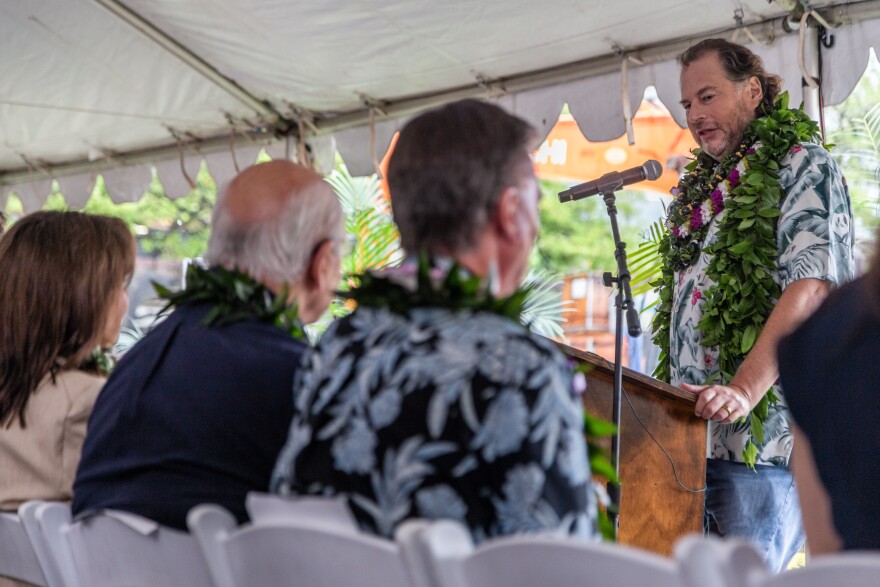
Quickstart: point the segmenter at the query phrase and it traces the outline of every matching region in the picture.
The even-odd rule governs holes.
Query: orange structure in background
[[[533,156],[536,172],[540,178],[560,181],[566,183],[577,183],[597,178],[606,173],[640,166],[650,158],[659,161],[665,170],[658,180],[631,187],[637,189],[642,188],[666,193],[677,184],[682,163],[696,145],[687,129],[682,129],[661,104],[644,100],[633,120],[635,144],[629,146],[626,135],[607,142],[590,142],[585,138],[573,117],[568,114],[562,114],[544,142]]]
[[[614,311],[613,290],[602,283],[602,277],[600,273],[564,276],[562,284],[562,297],[567,303],[563,330],[567,345],[595,353],[612,362],[614,357],[614,325],[611,319]],[[627,341],[624,339],[624,357],[626,352]]]

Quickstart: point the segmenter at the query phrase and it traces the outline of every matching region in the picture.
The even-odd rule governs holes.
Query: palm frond
[[[345,168],[335,169],[326,179],[337,194],[346,217],[346,231],[356,241],[351,255],[344,260],[343,269],[346,274],[359,274],[371,269],[380,269],[398,263],[402,257],[399,241],[399,234],[391,216],[389,207],[382,192],[381,183],[376,175],[365,177],[352,177]]]
[[[851,119],[853,126],[839,130],[832,134],[833,142],[846,146],[837,156],[839,160],[855,163],[855,167],[848,165],[847,173],[849,177],[857,176],[870,180],[880,178],[880,103],[873,105],[864,115]]]
[[[385,204],[382,196],[381,183],[376,175],[361,177],[352,177],[346,168],[333,170],[326,180],[334,190],[339,198],[344,212],[347,216],[375,207],[380,203]]]
[[[527,292],[521,316],[523,323],[528,324],[532,331],[547,337],[561,337],[563,333],[564,314],[568,309],[562,299],[560,280],[542,270],[531,270],[524,281],[524,286]]]
[[[120,329],[119,336],[113,348],[112,354],[117,357],[120,357],[126,353],[138,342],[145,336],[149,329],[145,330],[140,327],[137,323],[132,323],[131,327],[124,327]]]
[[[651,291],[653,288],[650,284],[662,275],[662,260],[659,253],[659,247],[662,240],[665,236],[665,229],[662,220],[657,220],[648,230],[644,240],[630,257],[631,289],[634,297]]]

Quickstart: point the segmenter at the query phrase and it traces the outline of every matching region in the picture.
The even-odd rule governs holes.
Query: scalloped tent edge
[[[380,159],[396,131],[416,112],[463,97],[484,97],[533,123],[543,141],[566,102],[585,137],[592,141],[612,140],[626,133],[628,104],[639,104],[646,88],[651,85],[682,127],[685,115],[678,102],[678,66],[675,59],[688,45],[708,36],[740,36],[739,41],[749,40],[735,28],[703,30],[687,38],[665,39],[640,48],[602,54],[578,61],[558,64],[451,87],[439,86],[423,93],[395,98],[368,98],[363,94],[346,111],[303,111],[293,106],[298,100],[294,95],[286,105],[268,90],[251,92],[245,89],[261,72],[246,71],[232,72],[228,64],[205,74],[198,67],[213,67],[206,62],[191,63],[149,35],[116,15],[102,14],[118,27],[119,42],[127,41],[129,33],[165,57],[174,52],[168,79],[160,78],[161,86],[180,83],[183,90],[192,89],[193,100],[223,106],[222,115],[200,111],[193,115],[177,93],[158,89],[171,114],[147,122],[161,124],[170,136],[161,141],[147,132],[138,136],[139,122],[128,120],[106,130],[112,136],[131,130],[133,143],[120,151],[92,145],[84,157],[75,138],[88,114],[70,106],[69,123],[54,130],[62,147],[55,153],[36,141],[32,152],[6,149],[20,159],[0,154],[0,205],[12,190],[18,194],[26,210],[39,209],[51,190],[52,179],[58,181],[69,202],[84,199],[97,174],[102,174],[114,201],[137,201],[150,181],[153,166],[171,198],[189,191],[182,167],[192,176],[203,158],[219,186],[234,176],[242,161],[252,160],[263,147],[274,157],[294,158],[303,146],[297,137],[302,132],[317,168],[329,170],[337,148],[353,175],[372,174],[377,153]],[[827,3],[820,16],[838,24],[833,48],[823,50],[822,85],[826,104],[837,104],[848,96],[865,70],[871,46],[880,50],[880,0]],[[804,99],[798,60],[799,38],[784,15],[749,23],[747,35],[759,43],[750,45],[764,60],[767,68],[783,76],[794,104]],[[187,22],[184,9],[155,27],[164,40],[193,46],[193,28],[201,22],[195,14]],[[104,10],[85,0],[38,0],[16,6],[36,4],[31,20],[39,23],[40,10],[87,10]],[[248,30],[231,21],[227,29],[213,32],[215,41],[249,42]],[[175,111],[181,120],[190,115],[199,131],[175,129]],[[221,78],[210,89],[221,97],[195,91],[211,75]],[[101,5],[145,7],[146,0],[131,0],[124,5],[116,0],[97,0]],[[0,29],[10,44],[7,28],[15,25],[15,19],[3,19]],[[39,124],[40,119],[15,120],[17,125]],[[252,83],[259,88],[266,85],[265,76]],[[232,0],[211,0],[214,4],[236,3]],[[553,10],[554,2],[544,3],[544,10]],[[194,2],[181,2],[182,7],[192,9]],[[48,59],[47,54],[37,54],[35,60]],[[0,99],[0,108],[14,108]],[[706,27],[716,23],[707,17]],[[33,66],[12,71],[31,71]],[[277,113],[276,121],[265,122]],[[100,103],[102,91],[94,98]]]

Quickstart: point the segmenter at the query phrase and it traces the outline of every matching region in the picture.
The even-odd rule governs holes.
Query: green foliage
[[[829,135],[829,140],[838,145],[831,153],[846,176],[857,223],[873,232],[880,224],[880,132],[880,63],[872,55],[864,75],[848,98],[840,104],[827,108],[825,112],[829,127],[836,128]]]
[[[593,488],[599,503],[606,506],[598,508],[598,523],[600,535],[608,542],[616,542],[616,534],[614,524],[611,520],[608,513],[607,494],[603,481],[620,482],[609,457],[608,453],[601,444],[601,439],[611,437],[616,431],[616,427],[613,423],[584,412],[584,431],[588,449]],[[575,368],[576,373],[588,373],[593,367],[585,363],[578,363]]]
[[[210,223],[213,206],[216,201],[216,185],[204,164],[197,175],[196,187],[183,197],[172,199],[167,197],[161,184],[155,174],[147,191],[137,202],[115,203],[107,191],[103,178],[99,175],[82,211],[120,218],[127,223],[137,237],[140,252],[154,258],[179,259],[198,257],[205,253],[210,233]],[[66,199],[54,183],[52,191],[42,209],[61,211],[69,209]],[[11,197],[7,203],[7,216],[14,218],[23,214],[20,201]]]
[[[117,341],[112,350],[112,355],[120,357],[127,353],[139,340],[145,336],[147,332],[143,329],[134,321],[130,327],[122,327]]]
[[[79,370],[104,377],[108,377],[115,366],[116,361],[108,349],[97,347],[87,359],[79,366]]]
[[[545,271],[539,269],[529,271],[523,286],[527,293],[521,315],[522,320],[532,331],[547,337],[561,337],[564,332],[562,326],[565,320],[564,314],[566,310],[561,298],[561,282]]]
[[[17,218],[24,214],[23,204],[17,194],[13,192],[8,197],[3,211],[7,222],[7,227]]]
[[[540,180],[542,196],[539,206],[541,226],[532,260],[532,267],[544,270],[552,274],[566,274],[600,270],[613,271],[616,267],[614,256],[615,249],[609,220],[604,202],[599,196],[564,204],[559,202],[557,194],[569,186],[556,182]],[[645,196],[639,193],[625,190],[617,194],[618,219],[622,240],[628,243],[638,243],[641,226],[646,225]]]
[[[352,177],[345,166],[339,166],[327,177],[327,181],[337,194],[346,219],[346,231],[354,240],[353,252],[344,261],[343,271],[347,275],[358,275],[370,269],[380,269],[397,264],[402,257],[398,230],[391,217],[390,208],[383,195],[380,181],[376,175],[365,177]]]
[[[662,220],[658,220],[650,226],[642,241],[634,253],[629,256],[629,265],[631,276],[631,285],[632,295],[636,296],[650,292],[655,287],[653,283],[662,275],[663,259],[660,253],[661,242],[666,238],[664,225]]]

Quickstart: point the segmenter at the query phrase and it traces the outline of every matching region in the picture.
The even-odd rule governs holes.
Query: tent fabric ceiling
[[[196,169],[203,156],[217,179],[228,178],[262,146],[283,156],[286,146],[271,133],[273,111],[289,122],[306,112],[320,132],[309,142],[320,160],[331,163],[335,144],[354,173],[369,173],[410,111],[392,111],[384,106],[437,95],[439,100],[457,95],[484,95],[531,121],[546,135],[566,101],[583,132],[591,140],[612,140],[625,132],[619,55],[650,56],[649,48],[718,31],[730,36],[736,8],[742,10],[743,23],[773,42],[754,47],[772,70],[782,73],[794,102],[801,99],[796,34],[783,34],[766,24],[784,12],[766,0],[619,0],[612,2],[582,0],[446,0],[327,0],[312,3],[266,0],[15,0],[0,3],[0,59],[5,77],[0,96],[0,204],[8,189],[15,189],[30,208],[38,205],[54,177],[70,200],[85,192],[100,171],[115,199],[133,199],[149,181],[151,163],[172,197],[187,190],[180,171],[180,155],[187,169]],[[823,51],[825,103],[836,103],[847,96],[865,68],[869,48],[880,38],[880,19],[858,21],[835,32],[836,45]],[[628,63],[627,94],[634,109],[650,84],[681,125],[685,121],[678,100],[678,69],[672,55]],[[216,75],[199,72],[100,4],[121,5],[208,65]],[[334,123],[363,110],[366,104],[377,106],[375,127]],[[579,73],[574,65],[610,57],[612,66]],[[505,92],[505,81],[532,74],[532,85]],[[860,2],[812,2],[811,7],[880,5],[876,0]],[[541,74],[566,67],[568,77],[541,84]],[[253,101],[228,92],[217,78],[240,87]]]

